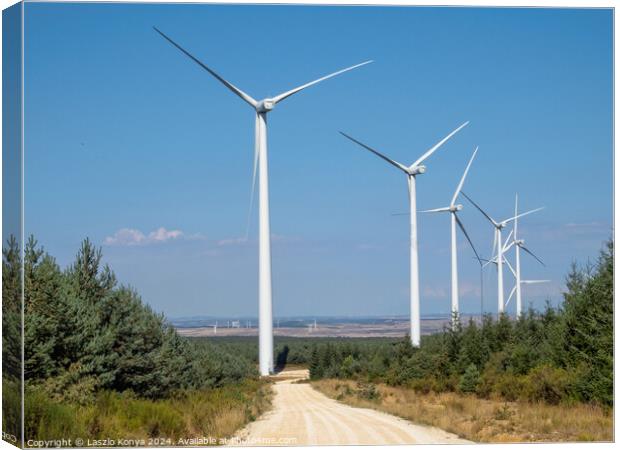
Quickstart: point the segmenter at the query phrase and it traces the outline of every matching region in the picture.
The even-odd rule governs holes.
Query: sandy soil
[[[308,370],[292,370],[283,372],[275,376],[273,408],[268,412],[239,432],[234,439],[233,445],[375,445],[449,443],[470,443],[440,429],[413,424],[405,420],[375,410],[356,408],[342,404],[314,390],[309,384],[295,382],[308,376]]]

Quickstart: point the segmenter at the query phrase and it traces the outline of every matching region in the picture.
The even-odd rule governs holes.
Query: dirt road
[[[273,408],[256,421],[251,423],[236,435],[237,444],[246,445],[343,445],[459,443],[470,443],[438,428],[417,425],[400,418],[374,410],[357,408],[345,405],[327,397],[313,389],[309,384],[294,382],[308,377],[307,369],[281,372],[274,386]]]

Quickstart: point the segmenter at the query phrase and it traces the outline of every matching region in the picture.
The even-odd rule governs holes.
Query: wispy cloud
[[[423,289],[423,296],[427,298],[438,299],[443,299],[447,298],[449,294],[448,290],[444,287],[438,286],[425,286]]]
[[[450,290],[449,286],[443,285],[428,285],[423,287],[423,296],[427,298],[436,299],[448,299],[450,296]],[[475,283],[461,282],[459,285],[459,296],[463,297],[478,296],[480,295],[480,285]]]
[[[251,241],[246,237],[231,237],[222,239],[216,242],[216,245],[221,247],[224,246],[241,246],[249,243]],[[274,244],[282,244],[295,243],[301,240],[297,237],[293,236],[288,236],[275,234],[271,233],[271,242]]]
[[[248,239],[244,237],[235,237],[233,238],[227,238],[217,241],[217,246],[226,246],[243,245],[247,243]]]
[[[181,230],[167,230],[164,226],[157,229],[146,234],[139,230],[130,228],[123,228],[117,231],[111,236],[106,237],[104,240],[104,245],[113,246],[140,246],[161,243],[179,239],[185,236]]]
[[[524,227],[522,234],[527,236],[531,233],[534,233],[546,240],[563,240],[592,239],[601,241],[612,234],[612,226],[608,223],[593,221],[588,222],[571,222],[560,225],[550,225],[548,224],[537,227]]]

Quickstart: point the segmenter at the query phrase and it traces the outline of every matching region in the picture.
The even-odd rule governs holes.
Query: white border
[[[616,200],[618,196],[618,186],[615,182],[615,175],[620,167],[620,162],[615,158],[616,138],[615,129],[617,125],[616,106],[616,93],[615,86],[617,81],[615,67],[616,54],[618,46],[618,40],[615,30],[615,9],[617,2],[596,0],[587,1],[579,0],[542,0],[525,2],[501,0],[488,1],[480,0],[463,3],[452,3],[429,0],[391,0],[385,3],[355,0],[316,0],[310,1],[292,0],[286,1],[264,0],[251,0],[239,1],[227,0],[211,1],[189,0],[180,1],[168,0],[133,0],[128,2],[114,1],[84,0],[62,0],[63,3],[182,3],[229,4],[315,5],[336,6],[340,5],[363,6],[425,6],[448,7],[520,7],[581,8],[614,8],[614,73],[613,106],[614,178],[614,224],[618,218],[618,211],[616,207]],[[24,210],[23,206],[24,192],[24,107],[23,103],[24,93],[24,28],[25,20],[24,7],[22,3],[22,106],[21,111],[22,141],[22,176],[21,181],[22,185],[21,238],[24,243]],[[534,445],[540,449],[571,448],[581,449],[593,447],[602,449],[615,448],[615,444],[582,443],[584,444],[551,443],[547,444],[509,444],[514,449],[528,448]],[[410,446],[406,445],[397,448],[418,449],[455,448],[447,445],[422,445]],[[0,0],[0,7],[4,9],[17,3],[15,0]],[[615,356],[615,341],[614,343],[614,386],[618,386],[618,374]],[[618,413],[615,407],[614,412],[614,433],[618,437]],[[614,324],[616,335],[620,327],[620,315],[614,313]],[[505,444],[484,444],[485,448],[494,449],[502,448]],[[14,449],[15,447],[1,440],[0,449]],[[341,450],[343,446],[326,446],[320,448],[327,449]],[[614,300],[616,299],[617,277],[614,273]],[[29,2],[46,2],[53,3],[53,0],[25,0]],[[396,448],[388,446],[371,446],[372,449]],[[457,448],[475,448],[481,444],[461,446]],[[2,26],[0,20],[0,49],[2,37]],[[362,449],[362,446],[346,446],[352,449]],[[24,405],[22,396],[22,418]],[[0,130],[2,121],[0,110]],[[618,261],[615,255],[614,264]],[[616,235],[614,227],[614,243]],[[0,104],[2,98],[0,89]],[[168,447],[158,447],[164,450]],[[0,59],[0,73],[2,68]],[[22,423],[22,437],[24,431]],[[291,448],[304,448],[302,447],[287,447]],[[0,182],[0,195],[2,190]],[[614,301],[614,307],[618,303]]]

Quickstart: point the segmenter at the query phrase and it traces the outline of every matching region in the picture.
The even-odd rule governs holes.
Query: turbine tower
[[[518,229],[518,219],[515,219],[513,226],[513,239],[506,249],[506,251],[513,246],[515,247],[515,268],[513,269],[507,261],[506,261],[515,279],[515,284],[506,302],[506,307],[512,297],[516,292],[516,317],[519,318],[522,314],[522,307],[521,284],[535,284],[548,282],[550,280],[522,280],[521,277],[520,250],[522,250],[529,254],[539,262],[544,267],[545,265],[541,259],[539,258],[525,246],[525,241],[522,239],[518,239],[517,233]],[[518,216],[518,193],[515,196],[515,216]]]
[[[503,256],[506,246],[502,244],[502,229],[505,228],[508,223],[516,219],[543,209],[543,207],[528,211],[524,213],[518,214],[510,218],[498,222],[492,218],[463,191],[460,191],[474,207],[480,211],[483,215],[494,227],[494,235],[493,252],[497,252],[494,258],[497,268],[498,292],[498,314],[504,313],[505,306],[504,299],[503,274],[503,264],[506,260]]]
[[[344,133],[340,132],[345,137],[375,154],[390,164],[404,172],[407,177],[410,205],[410,311],[411,319],[410,323],[411,331],[411,341],[413,346],[418,347],[420,343],[420,311],[419,288],[418,255],[417,222],[416,191],[416,176],[425,173],[426,168],[422,163],[429,157],[442,145],[455,134],[469,123],[468,121],[461,125],[440,141],[428,150],[410,166],[406,166],[391,159],[374,149],[366,145]]]
[[[226,80],[186,50],[157,28],[153,27],[161,36],[195,62],[235,94],[251,106],[255,111],[255,145],[250,212],[253,201],[257,167],[259,174],[259,367],[261,376],[266,376],[273,372],[273,329],[271,259],[270,229],[268,168],[267,141],[267,114],[281,101],[315,84],[343,73],[372,62],[368,61],[340,70],[275,96],[257,100],[252,97]]]
[[[453,329],[458,321],[459,308],[458,285],[457,245],[456,240],[456,230],[457,224],[465,236],[474,252],[479,262],[481,261],[479,256],[464,226],[458,216],[458,212],[464,207],[460,204],[455,204],[460,193],[471,165],[478,151],[478,147],[476,147],[469,161],[457,187],[453,195],[449,206],[445,207],[428,210],[422,212],[434,213],[449,212],[451,219],[451,317]]]

